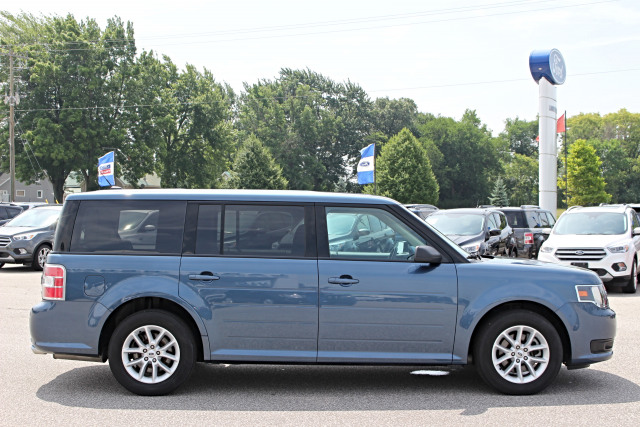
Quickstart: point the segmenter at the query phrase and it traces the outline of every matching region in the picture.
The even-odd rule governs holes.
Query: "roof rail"
[[[480,205],[476,207],[478,208],[487,209],[491,208],[495,208],[498,206],[492,205]]]
[[[567,212],[572,210],[576,208],[582,208],[582,206],[576,205],[572,206],[571,206],[565,211]]]
[[[521,205],[520,208],[524,208],[522,209],[529,208],[540,209],[542,208],[538,205]]]

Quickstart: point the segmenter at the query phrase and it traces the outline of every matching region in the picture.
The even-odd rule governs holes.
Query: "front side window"
[[[427,244],[425,240],[392,214],[384,210],[375,208],[328,207],[325,209],[329,250],[329,257],[333,259],[392,261],[411,261],[416,246]]]
[[[127,253],[180,254],[182,246],[182,238],[186,204],[184,202],[148,200],[142,201],[123,201],[102,200],[98,201],[81,201],[71,241],[71,252]]]

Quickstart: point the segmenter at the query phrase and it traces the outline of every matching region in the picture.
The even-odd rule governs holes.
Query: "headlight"
[[[609,306],[607,294],[606,290],[603,284],[598,285],[576,285],[576,290],[579,303],[580,302],[588,302],[592,303],[601,308],[608,308]]]
[[[547,246],[542,246],[540,250],[541,253],[549,253],[553,252],[554,248]]]
[[[21,234],[13,236],[13,240],[30,240],[34,238],[35,236],[39,234],[40,233],[28,233],[26,234]]]
[[[608,247],[607,249],[612,253],[624,253],[628,251],[629,249],[629,245],[622,245],[620,246],[616,246]]]
[[[478,253],[480,249],[481,244],[473,244],[475,245],[462,246],[463,250],[464,250],[470,254],[474,255]]]

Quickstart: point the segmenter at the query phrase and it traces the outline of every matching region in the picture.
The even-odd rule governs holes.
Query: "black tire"
[[[43,244],[37,248],[34,254],[31,266],[34,271],[42,271],[46,262],[47,255],[51,252],[51,246],[48,244]]]
[[[628,293],[631,294],[636,293],[637,290],[638,280],[636,263],[636,259],[634,259],[632,265],[632,273],[630,277],[629,281],[626,286],[623,287],[622,290],[624,293]]]
[[[173,314],[159,310],[145,310],[131,315],[119,323],[115,329],[109,343],[108,354],[110,368],[117,381],[128,390],[139,395],[151,396],[164,395],[173,391],[186,381],[190,375],[196,362],[196,351],[194,335],[185,322]],[[132,362],[139,361],[126,368],[123,357]],[[156,352],[156,357],[151,356],[151,352]],[[153,340],[148,340],[149,332]]]
[[[557,330],[548,320],[539,314],[525,309],[507,311],[491,318],[483,325],[476,338],[473,351],[476,368],[480,376],[486,383],[502,393],[513,395],[528,395],[537,393],[547,387],[555,378],[562,364],[563,352],[562,342]],[[519,329],[521,332],[520,345],[512,344],[502,337],[508,335],[515,341]],[[511,354],[504,352],[501,348],[512,350]],[[532,344],[540,349],[528,349]],[[532,370],[536,371],[536,376],[531,374]],[[497,363],[502,357],[503,363]],[[494,356],[497,360],[494,365]]]

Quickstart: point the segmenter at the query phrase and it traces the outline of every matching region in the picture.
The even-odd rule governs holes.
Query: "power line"
[[[227,103],[228,99],[210,102],[191,102],[169,103],[147,104],[121,105],[82,107],[46,108],[40,109],[17,109],[14,111],[25,113],[43,111],[74,110],[97,110],[160,107],[208,105],[223,103]],[[401,88],[379,89],[367,91],[369,93],[432,89],[450,87],[457,87],[483,85],[512,83],[532,80],[528,78],[519,78],[517,79],[510,79],[470,82],[457,83]],[[609,70],[586,73],[579,73],[568,75],[572,78],[603,74],[619,73],[626,72],[640,71],[640,68],[631,68],[629,69]],[[264,97],[258,98],[262,100],[271,100],[275,101],[289,99],[302,99],[309,98],[321,92],[314,92],[310,95],[305,95]]]
[[[532,2],[524,0],[506,2],[427,11],[395,15],[386,15],[347,20],[325,21],[313,23],[266,27],[181,35],[165,35],[147,39],[152,41],[156,39],[169,39],[174,40],[180,37],[229,36],[265,32],[287,31],[320,27],[366,24],[372,22],[407,19],[425,16],[468,13],[500,8],[530,5],[534,8],[485,14],[478,16],[465,16],[445,18],[414,22],[385,24],[355,28],[347,28],[296,33],[264,35],[216,40],[202,40],[186,42],[161,44],[163,46],[174,45],[218,43],[252,40],[270,38],[284,38],[336,33],[361,31],[402,26],[411,26],[435,23],[477,19],[542,11],[562,9],[599,4],[615,2],[620,0],[600,0],[558,5],[556,0],[547,0]],[[58,44],[35,42],[31,44],[24,44],[15,46],[39,46],[52,48],[50,52],[86,51],[92,49],[86,48],[56,48]],[[132,42],[134,39],[106,39],[99,40],[59,43],[68,45],[125,42]],[[554,6],[542,7],[535,7],[543,3],[552,3]]]

